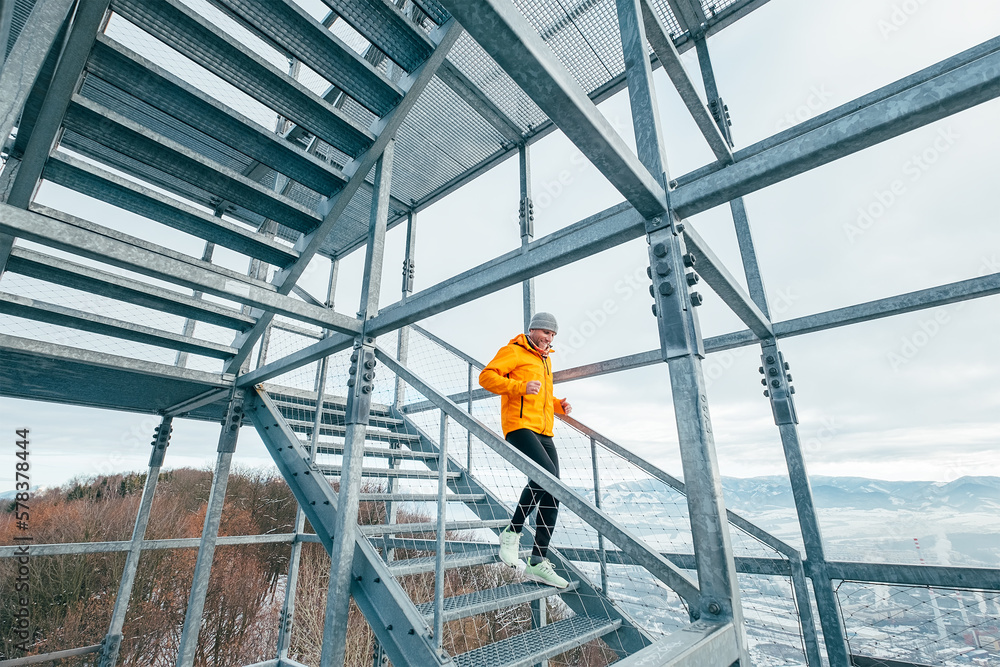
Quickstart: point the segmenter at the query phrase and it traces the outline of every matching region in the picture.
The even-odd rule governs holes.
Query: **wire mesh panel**
[[[672,560],[695,580],[693,550],[686,498],[677,479],[667,476],[662,479],[653,477],[625,452],[613,450],[570,424],[557,420],[553,428],[562,481],[654,550]],[[654,637],[664,635],[685,626],[690,620],[687,605],[655,575],[634,563],[625,552],[565,506],[559,509],[558,523],[551,545],[555,552],[572,562],[576,575],[584,578],[590,590],[603,591],[614,604]],[[785,555],[752,534],[733,526],[731,531],[734,554],[749,572],[762,567],[781,574],[740,574],[740,585],[749,646],[756,665],[805,665],[802,630],[789,573],[791,566]],[[406,363],[410,370],[467,410],[471,365],[472,389],[478,391],[478,374],[482,365],[456,350],[450,349],[419,328],[411,328]],[[516,470],[493,448],[459,428],[449,429],[449,450],[455,461],[465,465],[475,480],[500,499],[507,512],[513,509],[527,478]],[[408,387],[404,399],[404,411],[414,427],[426,434],[437,434],[440,427],[440,413],[418,392]],[[483,395],[481,390],[469,413],[497,434],[501,434],[499,396]],[[491,517],[506,519],[510,515],[497,511]]]
[[[903,586],[844,581],[836,589],[847,631],[847,638],[852,654],[899,661],[950,667],[961,665],[1000,665],[1000,593],[992,591]]]

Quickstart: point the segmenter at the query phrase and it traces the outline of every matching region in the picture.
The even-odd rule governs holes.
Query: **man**
[[[558,325],[553,315],[540,311],[531,318],[528,334],[519,334],[500,350],[479,376],[480,385],[489,391],[501,396],[502,429],[508,442],[554,476],[559,477],[558,456],[552,439],[554,414],[569,414],[572,408],[566,400],[554,397],[551,364],[549,358],[551,342],[557,333]],[[518,505],[509,525],[500,535],[500,560],[512,567],[524,566],[525,578],[564,589],[569,582],[555,573],[546,555],[558,512],[558,501],[534,482],[530,480],[521,494]],[[536,507],[538,511],[534,547],[527,566],[518,557],[519,535],[528,516]]]

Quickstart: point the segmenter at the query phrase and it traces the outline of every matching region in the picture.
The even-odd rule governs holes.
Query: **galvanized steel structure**
[[[831,562],[826,558],[805,467],[781,339],[998,293],[998,273],[778,323],[772,320],[742,196],[1000,96],[1000,37],[737,151],[709,57],[709,38],[767,0],[575,0],[571,3],[500,0],[324,0],[330,12],[318,19],[291,0],[35,0],[0,4],[0,129],[6,160],[0,180],[0,271],[37,280],[183,318],[182,332],[3,291],[0,310],[4,315],[176,351],[175,364],[0,333],[0,391],[5,396],[160,414],[142,502],[131,542],[33,546],[33,555],[127,550],[129,554],[105,641],[75,653],[100,652],[100,665],[116,665],[135,570],[144,548],[199,547],[177,665],[192,665],[215,545],[266,540],[292,544],[289,588],[294,592],[301,542],[318,539],[333,556],[322,665],[342,665],[349,599],[354,597],[392,664],[528,665],[601,636],[625,665],[750,665],[738,574],[788,575],[795,592],[805,663],[845,667],[852,662],[833,582],[842,580],[999,590],[1000,571]],[[685,484],[570,418],[593,450],[594,502],[516,452],[474,415],[473,360],[412,325],[431,315],[523,282],[525,323],[534,309],[533,277],[644,235],[648,241],[649,271],[661,349],[556,373],[564,381],[665,362],[669,371]],[[433,603],[417,608],[396,580],[406,574],[493,562],[493,551],[444,540],[447,529],[500,529],[510,508],[473,474],[473,439],[547,490],[598,535],[598,548],[561,548],[552,560],[574,584],[562,597],[574,616],[548,626],[536,603],[536,627],[517,644],[495,645],[452,657],[441,649],[446,622],[503,605],[538,601],[554,591],[523,586],[447,601],[439,584]],[[786,457],[806,554],[724,509],[702,367],[704,355],[741,346],[760,346],[765,386]],[[516,153],[520,162],[520,249],[414,294],[416,214]],[[143,537],[174,417],[221,421],[217,465],[201,540],[156,545]],[[620,192],[626,201],[544,237],[534,238],[529,146],[558,128]],[[256,427],[300,504],[294,534],[221,539],[217,532],[239,429],[247,418]],[[602,508],[598,446],[686,497],[694,556],[661,553]],[[45,180],[206,241],[202,256],[191,256],[33,201]],[[651,634],[608,594],[608,567],[613,564],[639,567],[683,598],[692,624],[662,639]],[[688,174],[668,174],[652,72],[663,66],[716,160]],[[105,28],[117,20],[167,46],[221,89],[229,86],[277,115],[275,128],[265,128],[200,86],[118,42]],[[407,367],[408,339],[416,331],[468,364],[468,388],[450,396]],[[726,202],[731,207],[749,293],[685,219]],[[385,231],[403,222],[408,226],[401,300],[379,310]],[[337,312],[331,304],[339,258],[365,248],[363,296],[356,316]],[[698,325],[698,279],[704,280],[745,324],[747,329],[705,340]],[[365,476],[388,476],[389,524],[361,529],[355,524]],[[627,87],[638,156],[600,113],[595,104]],[[317,255],[333,259],[328,297],[318,300],[296,284]],[[434,525],[395,524],[393,508],[407,501],[434,501]],[[326,396],[328,359],[344,350],[350,357],[346,396]],[[392,560],[408,532],[436,532],[421,545],[436,556],[422,563]],[[736,558],[730,537],[736,528],[774,551],[775,559]],[[321,360],[312,393],[280,387],[282,375]],[[295,595],[288,595],[276,655],[264,664],[287,665]],[[303,337],[298,349],[272,361],[264,351],[277,329]],[[392,406],[372,402],[376,364],[394,377]],[[409,419],[430,408],[441,412],[440,433],[428,436]],[[247,274],[212,263],[216,247],[249,259]],[[448,455],[449,425],[467,431],[466,460]],[[435,480],[436,494],[406,494],[397,483],[404,477]],[[477,521],[447,521],[448,503],[465,505]],[[201,323],[229,332],[223,341],[194,336]],[[701,72],[688,72],[678,54],[696,48]],[[318,450],[343,456],[336,467],[316,464]],[[299,80],[303,68],[326,87],[318,93]],[[188,368],[191,358],[217,360],[214,371]],[[372,456],[390,460],[389,472],[364,467]],[[285,72],[258,51],[263,47],[289,62]],[[396,332],[396,350],[382,350],[375,339]],[[398,469],[401,458],[426,462],[426,470]],[[600,563],[600,578],[590,579],[579,563]],[[359,49],[334,33],[349,24]],[[404,406],[407,387],[425,400]],[[336,447],[319,441],[323,433],[338,437]],[[322,474],[341,478],[337,493]],[[52,253],[14,243],[21,238]],[[317,535],[302,533],[306,517]]]

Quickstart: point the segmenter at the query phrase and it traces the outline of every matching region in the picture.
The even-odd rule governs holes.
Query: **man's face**
[[[549,347],[556,334],[557,333],[544,329],[531,329],[528,334],[531,341],[537,348],[545,352]]]

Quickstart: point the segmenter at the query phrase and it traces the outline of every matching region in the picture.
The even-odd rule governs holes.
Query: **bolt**
[[[659,285],[659,291],[661,295],[666,296],[670,295],[675,291],[672,285],[669,281],[665,281]]]
[[[783,366],[785,370],[790,370],[790,366],[788,362],[786,361]]]
[[[717,603],[713,602],[709,604],[708,609],[709,613],[716,615],[721,612],[721,606]]]
[[[662,243],[658,243],[653,246],[652,250],[654,255],[658,257],[663,257],[667,255],[669,251],[668,247]]]
[[[667,262],[658,262],[656,266],[656,270],[658,275],[665,276],[671,273],[671,265]]]
[[[680,222],[677,222],[675,226],[676,230],[678,233],[682,233],[684,231],[685,227],[684,223]]]
[[[775,361],[775,359],[773,355],[768,355],[766,358],[766,362],[769,364],[773,364]]]
[[[771,376],[777,376],[778,372],[776,368],[772,367],[768,369],[768,374]]]
[[[696,273],[691,272],[686,275],[687,282],[689,286],[693,286],[699,282],[700,278]]]
[[[765,379],[761,379],[761,381],[762,385],[766,387],[767,385],[767,380]]]
[[[646,267],[647,277],[651,279],[652,277],[652,268],[648,266]]]
[[[693,254],[689,253],[685,253],[683,256],[683,261],[685,266],[691,268],[695,266],[696,262],[696,258]]]
[[[795,387],[793,386],[789,388],[789,393],[791,394],[795,394]]]
[[[758,368],[760,374],[764,374],[765,371],[764,370],[763,366],[762,366]]]
[[[780,384],[779,380],[775,379],[771,381],[771,386],[775,388],[777,388],[781,385]]]
[[[652,304],[652,313],[654,316],[658,316],[658,311],[656,303]]]
[[[691,302],[693,306],[700,306],[703,302],[703,298],[701,294],[697,292],[693,292],[691,295]]]
[[[654,287],[652,284],[649,287],[650,296],[655,298],[655,294]]]
[[[786,378],[788,382],[792,382],[792,378],[791,374],[786,374]]]

